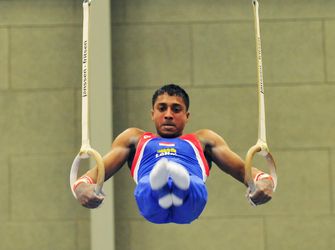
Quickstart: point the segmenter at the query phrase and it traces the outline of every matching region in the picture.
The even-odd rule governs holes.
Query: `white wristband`
[[[256,175],[254,179],[254,182],[256,182],[260,180],[267,179],[272,181],[272,182],[274,186],[274,182],[272,176],[266,173],[262,172],[261,172],[257,174]]]
[[[73,184],[73,190],[75,190],[79,184],[84,183],[91,184],[95,184],[94,180],[90,177],[86,175],[85,175],[81,177]]]

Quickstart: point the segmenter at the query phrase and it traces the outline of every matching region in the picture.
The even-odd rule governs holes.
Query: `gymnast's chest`
[[[158,158],[166,156],[181,156],[190,154],[193,151],[191,145],[187,142],[179,138],[170,139],[162,138],[155,138],[151,140],[145,145],[144,152],[144,154],[148,155],[153,156],[156,158]]]

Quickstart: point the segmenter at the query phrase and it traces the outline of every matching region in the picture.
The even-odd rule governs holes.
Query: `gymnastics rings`
[[[77,198],[75,193],[73,189],[73,186],[77,179],[77,176],[81,160],[93,157],[97,164],[97,169],[98,173],[96,186],[95,188],[95,192],[97,195],[102,194],[102,187],[104,182],[105,174],[104,162],[100,154],[90,146],[89,137],[89,8],[92,0],[83,0],[83,37],[82,60],[82,141],[81,148],[78,154],[75,158],[72,164],[70,174],[70,184],[72,192],[75,198]]]
[[[248,198],[252,205],[254,205],[250,198],[250,194],[254,193],[256,190],[256,186],[252,177],[252,161],[256,153],[260,154],[261,156],[265,157],[268,166],[270,170],[270,174],[273,180],[274,184],[273,192],[275,191],[277,184],[276,164],[269,150],[266,140],[265,112],[264,91],[263,73],[262,62],[262,56],[261,43],[259,21],[259,5],[257,0],[252,0],[254,15],[255,31],[256,45],[257,65],[258,91],[258,109],[259,113],[258,130],[258,140],[256,144],[249,149],[246,156],[245,165],[245,183],[247,183],[249,190]]]

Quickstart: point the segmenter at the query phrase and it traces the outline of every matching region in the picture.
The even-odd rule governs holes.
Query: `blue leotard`
[[[200,143],[194,134],[189,134],[175,138],[164,138],[158,137],[151,133],[144,133],[139,141],[131,167],[131,173],[137,185],[134,194],[141,214],[148,220],[154,223],[190,223],[195,219],[199,217],[205,206],[207,201],[207,192],[205,184],[206,179],[209,174],[209,167],[205,157]],[[172,193],[184,199],[183,205],[179,206],[173,206],[167,209],[160,207],[158,203],[158,199],[161,193],[151,189],[149,181],[149,176],[150,172],[155,165],[163,157],[180,164],[190,173],[190,188],[185,191],[178,189],[170,178],[163,191]]]

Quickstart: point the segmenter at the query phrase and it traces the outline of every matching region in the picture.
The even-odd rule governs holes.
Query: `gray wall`
[[[335,75],[333,70],[335,62],[335,2],[327,0],[317,1],[289,1],[260,1],[260,10],[267,116],[268,144],[278,164],[279,186],[272,202],[267,205],[255,208],[250,207],[244,197],[245,188],[214,166],[208,179],[209,199],[206,209],[199,220],[187,226],[150,224],[139,216],[132,194],[134,186],[126,167],[115,177],[116,231],[116,248],[125,250],[132,249],[238,249],[334,249],[334,163],[335,135],[334,131]],[[170,82],[176,82],[185,87],[191,98],[191,118],[186,133],[202,128],[210,128],[222,135],[234,151],[238,152],[243,158],[249,147],[257,141],[256,57],[255,52],[253,17],[251,1],[197,1],[129,0],[125,1],[113,1],[113,58],[114,110],[114,135],[131,126],[153,130],[150,118],[150,99],[154,90],[161,85]],[[263,159],[256,159],[257,166],[264,167]]]
[[[90,240],[89,233],[89,212],[79,206],[70,193],[68,181],[69,171],[72,161],[80,146],[80,126],[81,50],[81,3],[77,1],[62,0],[54,1],[0,1],[0,132],[0,171],[1,188],[0,203],[0,249],[6,250],[31,249],[50,249],[61,250],[89,249]]]
[[[334,196],[335,137],[334,126],[335,74],[332,69],[335,65],[335,2],[330,0],[294,1],[262,1],[260,9],[267,116],[268,142],[279,167],[279,186],[272,203],[252,209],[244,199],[245,188],[214,166],[208,180],[209,198],[208,204],[200,219],[188,226],[150,224],[139,216],[132,194],[134,186],[126,167],[115,176],[116,241],[119,250],[162,249],[255,249],[334,249]],[[0,4],[0,160],[2,192],[0,199],[0,249],[58,249],[90,249],[89,211],[80,207],[71,196],[68,186],[69,167],[80,146],[80,78],[81,36],[81,0],[38,1],[2,0]],[[210,1],[113,0],[113,61],[114,135],[132,125],[153,131],[150,119],[150,100],[152,92],[166,82],[176,82],[184,86],[191,96],[191,119],[186,133],[202,128],[211,128],[223,136],[232,148],[243,157],[248,149],[257,140],[257,110],[255,50],[251,2],[208,0]],[[257,165],[262,166],[263,160],[257,159]]]

